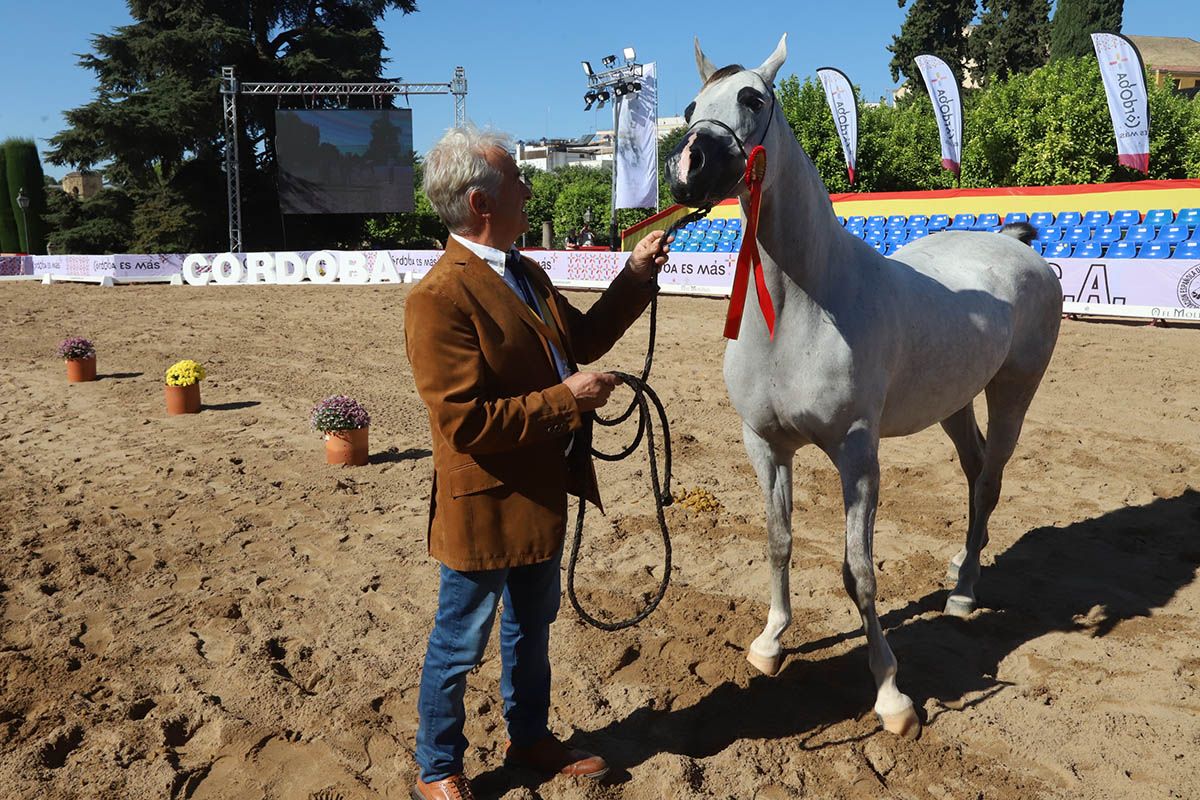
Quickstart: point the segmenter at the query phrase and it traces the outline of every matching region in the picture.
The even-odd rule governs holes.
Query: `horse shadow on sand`
[[[1022,645],[1051,632],[1076,632],[1083,636],[1104,637],[1120,622],[1150,615],[1193,581],[1200,563],[1200,492],[1189,489],[1177,497],[1125,508],[1062,527],[1041,527],[1029,531],[984,569],[976,589],[982,611],[965,620],[926,612],[942,610],[948,590],[938,590],[882,616],[881,621],[900,664],[900,687],[913,698],[919,712],[928,697],[954,707],[983,703],[1007,686],[995,678],[1000,662]],[[577,732],[570,743],[603,754],[617,767],[610,780],[627,781],[629,770],[663,751],[698,758],[714,755],[742,739],[767,739],[800,736],[804,747],[814,749],[841,742],[818,742],[826,728],[869,712],[875,700],[863,635],[858,630],[808,642],[790,650],[783,669],[776,678],[755,677],[744,687],[726,681],[693,705],[675,710],[640,708],[601,729]],[[533,775],[496,770],[480,776],[475,785],[487,790],[540,785]],[[848,652],[821,658],[805,656],[856,637],[862,643]]]

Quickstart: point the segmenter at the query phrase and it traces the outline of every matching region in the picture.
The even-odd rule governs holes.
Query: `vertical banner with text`
[[[1101,32],[1090,34],[1097,57],[1116,139],[1119,163],[1148,175],[1150,144],[1148,101],[1145,74],[1140,53],[1132,42],[1120,34]]]
[[[929,94],[937,120],[941,145],[942,166],[959,177],[960,173],[962,139],[962,113],[959,86],[954,74],[943,60],[933,55],[921,54],[915,59]]]
[[[619,110],[618,138],[614,155],[617,170],[615,208],[657,208],[658,199],[657,130],[657,114],[658,100],[655,62],[643,66],[640,90],[622,99]]]
[[[849,181],[853,186],[855,178],[858,122],[856,97],[848,77],[841,71],[835,68],[824,67],[817,70],[817,74],[822,86],[831,111],[846,162]]]

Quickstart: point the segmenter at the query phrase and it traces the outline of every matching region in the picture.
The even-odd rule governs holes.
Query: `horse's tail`
[[[1015,222],[1006,224],[1001,228],[1000,233],[1012,236],[1025,244],[1029,244],[1038,237],[1038,232],[1036,228],[1028,223],[1024,222]]]

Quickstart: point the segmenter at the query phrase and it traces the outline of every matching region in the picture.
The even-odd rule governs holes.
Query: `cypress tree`
[[[14,207],[10,199],[7,188],[6,169],[6,163],[3,146],[0,146],[0,253],[15,253],[21,250],[20,239],[17,229],[17,221],[14,215]]]
[[[1046,64],[1049,56],[1050,0],[982,0],[983,9],[979,23],[972,31],[968,41],[968,51],[973,64],[970,71],[977,83],[986,87],[993,80],[1005,81],[1012,75],[1028,72]]]
[[[1050,31],[1050,60],[1078,57],[1090,57],[1094,55],[1090,34],[1099,31],[1121,32],[1124,0],[1058,0]]]
[[[887,49],[894,54],[890,64],[892,79],[899,80],[901,74],[915,91],[927,92],[913,59],[922,54],[932,54],[944,60],[960,80],[968,56],[966,31],[976,14],[976,0],[914,0],[900,31]],[[899,6],[904,7],[909,0],[897,0]]]
[[[18,233],[21,251],[32,254],[45,254],[45,238],[42,218],[45,208],[44,178],[35,142],[27,139],[9,139],[3,144],[7,191]],[[17,202],[18,195],[22,190],[30,202],[28,208],[22,211]]]

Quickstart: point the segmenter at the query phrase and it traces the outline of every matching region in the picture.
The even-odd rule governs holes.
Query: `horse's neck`
[[[829,273],[830,251],[835,243],[839,232],[826,189],[816,169],[790,131],[785,120],[781,119],[786,136],[780,136],[776,152],[768,152],[768,172],[774,173],[770,181],[770,188],[762,197],[757,237],[766,271],[777,270],[786,291],[792,291],[787,282],[809,295],[819,294]],[[749,213],[749,198],[742,197],[743,216]]]

